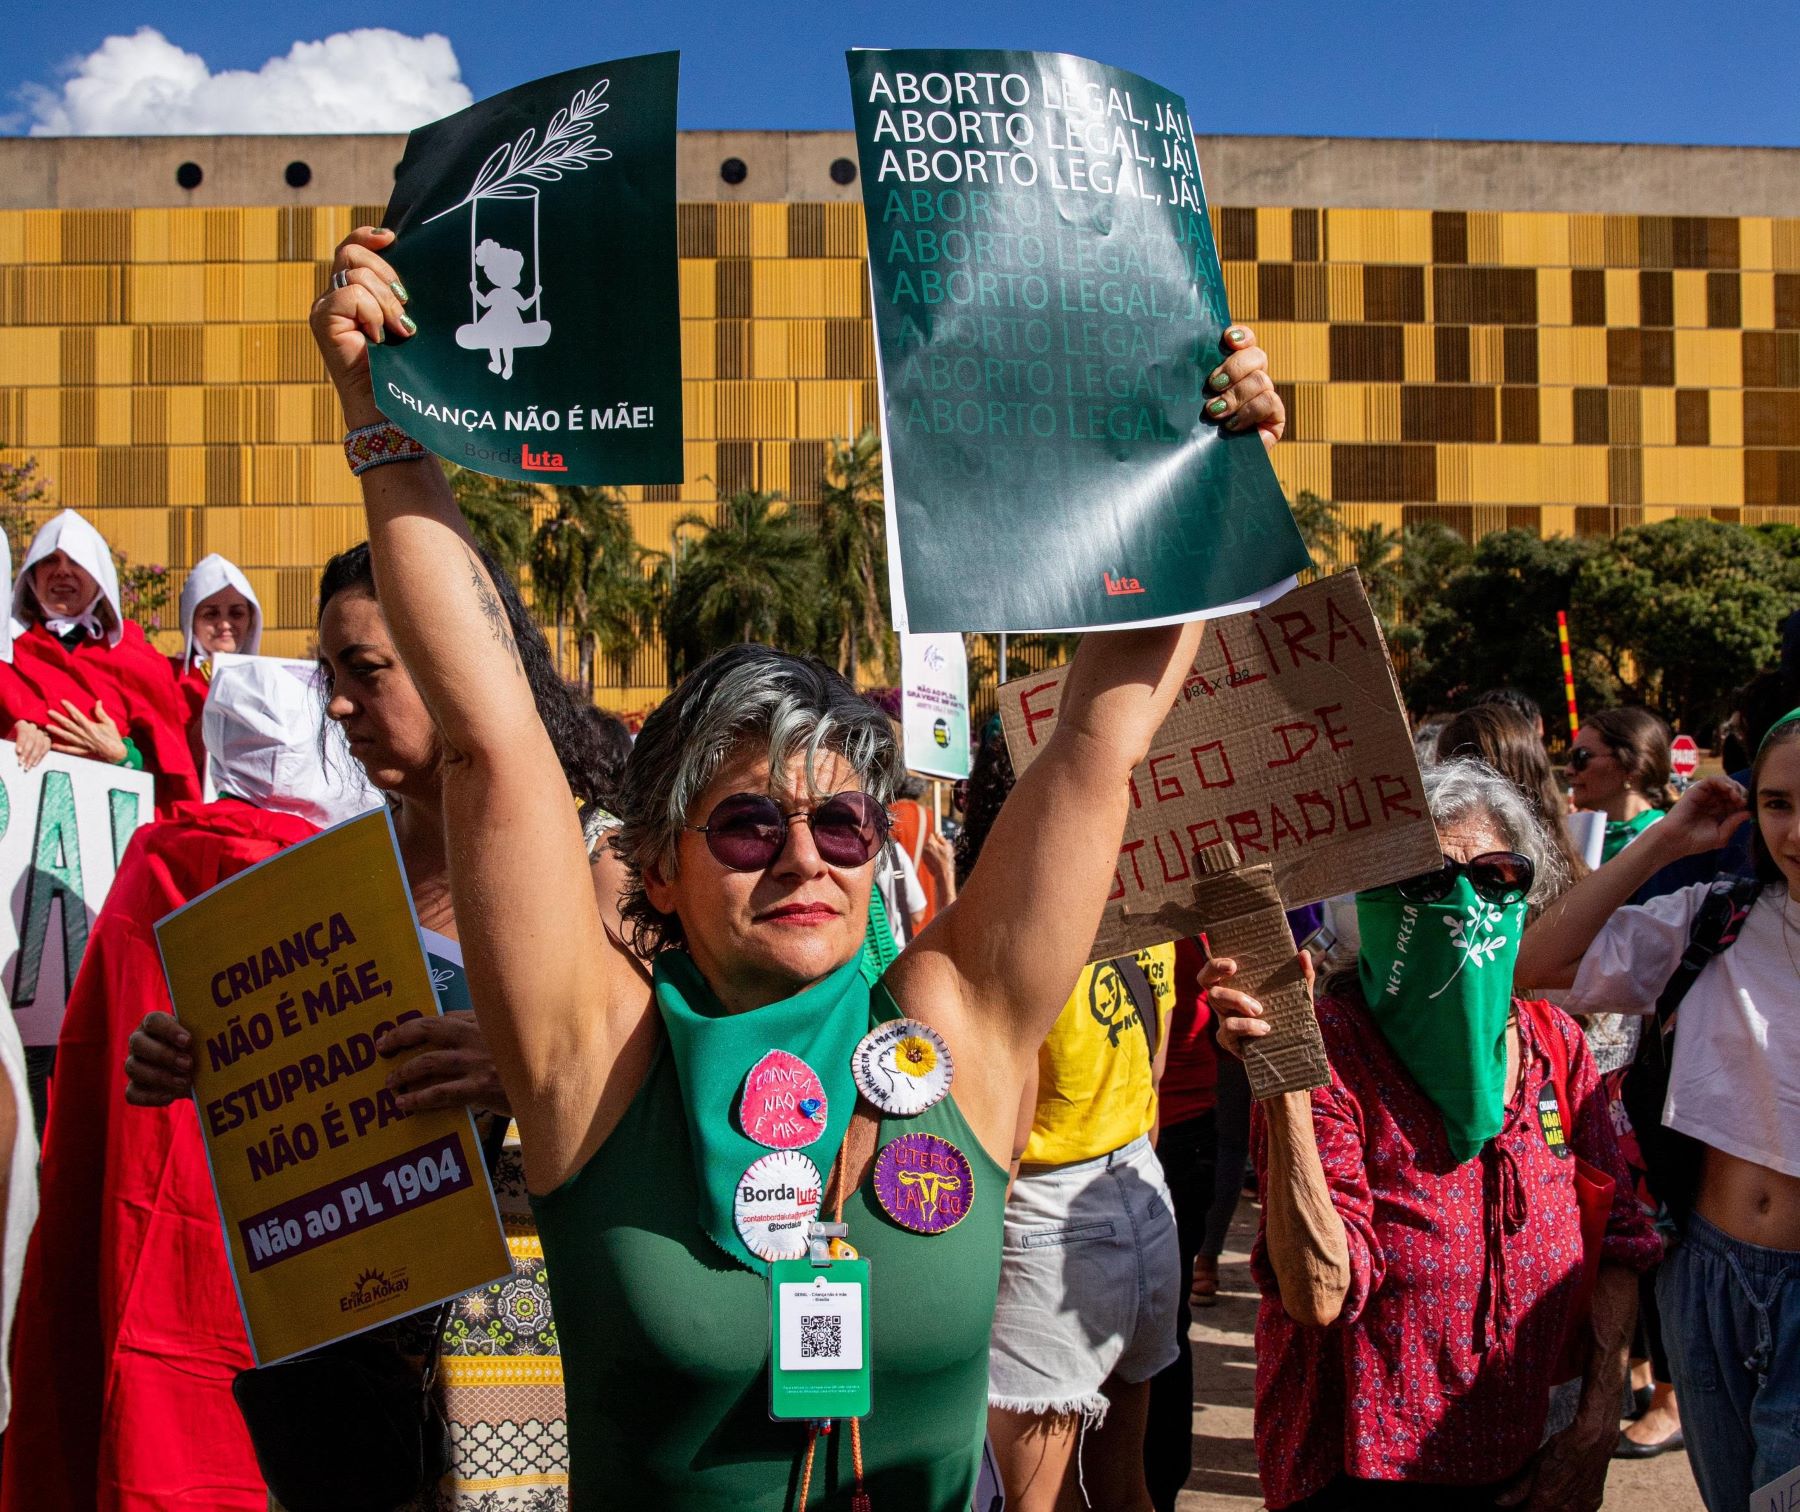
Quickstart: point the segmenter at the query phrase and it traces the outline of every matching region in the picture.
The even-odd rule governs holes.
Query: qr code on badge
[[[842,1319],[839,1314],[800,1315],[800,1358],[805,1359],[834,1359],[842,1356]]]

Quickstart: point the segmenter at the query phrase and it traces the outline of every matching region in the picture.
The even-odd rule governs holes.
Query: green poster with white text
[[[865,208],[882,401],[895,627],[916,632],[1066,630],[1162,622],[1247,610],[1282,592],[1310,561],[1258,436],[1223,433],[1203,415],[1229,315],[1184,100],[1146,79],[1072,56],[1020,51],[866,51],[848,54]]]
[[[411,133],[383,223],[398,234],[387,255],[408,292],[417,334],[370,348],[376,402],[392,421],[445,459],[494,476],[554,484],[679,483],[683,470],[675,189],[677,54],[670,51],[572,70],[514,88]]]

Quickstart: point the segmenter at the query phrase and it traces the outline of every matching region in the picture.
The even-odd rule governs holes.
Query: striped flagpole
[[[1559,641],[1571,739],[1575,736],[1579,729],[1579,724],[1566,611],[1557,611]]]

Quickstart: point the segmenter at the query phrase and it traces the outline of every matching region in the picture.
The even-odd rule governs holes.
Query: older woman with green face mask
[[[1581,1030],[1556,1008],[1513,996],[1513,969],[1528,903],[1548,886],[1558,862],[1542,827],[1507,780],[1476,760],[1451,759],[1425,772],[1425,791],[1444,851],[1439,869],[1358,895],[1359,961],[1330,980],[1316,1008],[1332,1071],[1329,1086],[1259,1102],[1252,1134],[1264,1215],[1252,1262],[1263,1296],[1257,1330],[1256,1447],[1269,1508],[1440,1508],[1450,1487],[1465,1507],[1598,1508],[1613,1444],[1639,1272],[1657,1258],[1661,1245],[1634,1201]],[[1230,962],[1210,963],[1223,1044],[1268,1032],[1258,1002],[1228,986]],[[1577,1178],[1599,1178],[1605,1233],[1590,1303],[1582,1303],[1584,1239]],[[1544,1439],[1551,1389],[1573,1373],[1584,1379],[1573,1425]]]

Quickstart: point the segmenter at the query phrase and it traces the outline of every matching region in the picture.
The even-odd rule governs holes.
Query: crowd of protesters
[[[1090,963],[1129,802],[1129,782],[1194,660],[1199,624],[1088,635],[1073,662],[1055,735],[1018,777],[995,722],[981,732],[954,853],[883,712],[820,664],[749,644],[720,650],[629,735],[566,686],[514,586],[474,545],[438,466],[374,407],[365,346],[409,332],[383,231],[351,236],[311,322],[360,461],[370,540],[331,560],[318,587],[316,670],[259,657],[263,612],[246,574],[219,556],[197,564],[180,598],[181,652],[163,658],[122,611],[110,549],[87,520],[64,510],[28,544],[0,657],[0,717],[24,767],[55,752],[152,772],[158,819],[131,839],[73,985],[53,1064],[0,1037],[0,1167],[12,1413],[0,1459],[0,1512],[123,1508],[710,1509],[1171,1509],[1194,1468],[1192,1313],[1218,1303],[1227,1232],[1253,1182],[1257,1465],[1269,1508],[1598,1507],[1611,1461],[1685,1449],[1710,1512],[1735,1512],[1800,1459],[1800,1056],[1788,1010],[1800,987],[1800,699],[1778,669],[1745,689],[1732,733],[1743,767],[1674,790],[1668,728],[1641,708],[1601,710],[1575,731],[1559,781],[1531,700],[1499,688],[1417,732],[1438,867],[1289,915],[1329,1061],[1328,1085],[1253,1101],[1239,1053],[1269,1027],[1231,962],[1196,938]],[[300,1410],[269,1413],[242,1327],[193,1102],[194,1041],[170,1014],[152,927],[160,916],[334,821],[386,803],[420,926],[467,961],[474,1010],[412,1020],[382,1042],[399,1108],[476,1110],[513,1258],[510,1279],[328,1350],[435,1426],[424,1455],[346,1485],[343,1465],[380,1459],[346,1400],[320,1390]],[[821,1076],[822,1168],[855,1251],[873,1261],[874,1415],[839,1434],[769,1420],[767,1283],[731,1209],[752,1144],[726,1111],[746,1066],[773,1047],[802,1056]],[[869,1174],[902,1133],[955,1155],[956,1221],[902,1225]],[[1251,332],[1229,331],[1215,418],[1279,440],[1286,416]],[[853,1050],[902,1035],[918,1105],[888,1105],[850,1076]]]

